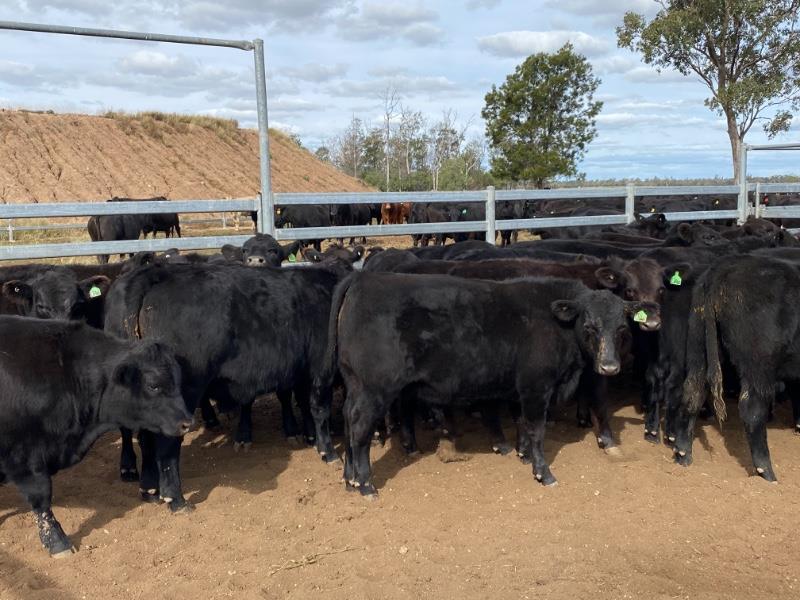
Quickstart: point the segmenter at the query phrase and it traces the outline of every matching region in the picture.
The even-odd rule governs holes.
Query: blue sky
[[[413,0],[380,2],[367,0],[116,0],[5,0],[0,8],[0,19],[241,39],[265,39],[271,125],[296,133],[312,149],[343,129],[353,114],[376,125],[380,119],[380,95],[389,85],[396,88],[404,104],[436,120],[445,108],[454,110],[462,122],[471,122],[470,134],[482,135],[480,114],[485,94],[531,52],[555,50],[568,40],[592,62],[602,82],[597,95],[606,104],[598,120],[598,134],[580,168],[591,178],[730,176],[729,144],[723,121],[702,104],[708,93],[701,83],[673,72],[657,73],[628,51],[617,49],[614,30],[628,9],[652,16],[659,6],[654,0]],[[91,113],[112,109],[200,113],[235,118],[244,126],[255,125],[252,54],[237,50],[0,31],[0,106]],[[758,175],[799,172],[800,152],[754,154],[749,172]],[[749,143],[767,142],[759,129],[748,135]],[[795,131],[775,141],[800,141],[800,132]]]

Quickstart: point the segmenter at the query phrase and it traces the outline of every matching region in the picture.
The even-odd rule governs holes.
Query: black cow
[[[276,207],[275,212],[275,226],[279,228],[289,226],[298,228],[313,227],[331,227],[331,216],[329,206],[309,205],[291,205]],[[312,245],[319,251],[321,251],[321,246],[322,238],[311,240],[303,240],[302,245]]]
[[[800,377],[800,349],[797,342],[800,331],[800,316],[796,309],[800,300],[800,267],[794,263],[758,256],[729,257],[715,264],[700,278],[694,290],[687,345],[687,376],[676,428],[675,457],[678,464],[687,465],[692,462],[692,441],[696,415],[710,393],[718,418],[723,421],[727,414],[723,393],[724,389],[720,356],[726,356],[740,379],[739,411],[747,436],[756,473],[768,481],[776,481],[767,444],[766,422],[775,397],[776,386],[781,380],[796,386]],[[793,404],[795,421],[800,425],[800,398],[794,397]]]
[[[365,204],[332,204],[330,207],[330,221],[331,225],[338,227],[370,225],[372,217],[369,206]],[[355,240],[352,236],[350,239],[350,245],[355,245]],[[362,236],[361,243],[366,245],[366,237]],[[339,243],[343,244],[343,238],[339,238]]]
[[[369,451],[375,425],[395,400],[401,401],[404,436],[414,435],[408,404],[418,399],[434,405],[467,405],[473,402],[498,402],[514,394],[522,404],[520,450],[531,453],[535,478],[549,486],[556,482],[542,453],[546,411],[559,400],[572,396],[587,362],[601,375],[614,375],[620,370],[620,353],[630,336],[625,314],[640,310],[646,305],[624,302],[607,291],[591,291],[578,282],[556,279],[525,279],[502,283],[446,277],[362,272],[349,278],[337,288],[331,312],[328,374],[338,364],[348,392],[345,404],[345,480],[349,489],[356,488],[364,495],[377,494],[371,480]]]
[[[284,260],[292,260],[292,256],[296,257],[301,244],[298,241],[282,246],[271,236],[267,234],[256,233],[254,237],[247,240],[241,248],[241,260],[249,267],[263,267],[268,266],[279,267]],[[228,246],[222,248],[222,253],[226,260],[235,261],[239,258],[235,247]]]
[[[189,430],[192,418],[180,393],[180,370],[173,353],[159,343],[138,344],[116,339],[83,324],[2,316],[0,320],[0,481],[14,482],[32,508],[43,546],[54,556],[68,555],[74,547],[51,511],[51,476],[60,470],[78,463],[100,435],[117,427],[146,428],[167,435],[183,435]]]
[[[120,277],[111,288],[106,303],[106,331],[124,337],[157,338],[177,347],[184,374],[183,394],[191,411],[205,399],[212,398],[224,406],[241,406],[242,411],[235,439],[236,445],[248,445],[252,440],[250,410],[254,399],[272,391],[287,392],[292,390],[301,405],[310,403],[316,427],[317,448],[325,461],[337,460],[329,434],[330,388],[320,376],[326,349],[331,298],[334,286],[347,271],[337,262],[332,267],[318,266],[299,269],[251,268],[235,264],[148,265]],[[188,506],[181,493],[179,469],[180,439],[154,437],[144,430],[140,435],[142,451],[141,491],[144,501],[157,501],[161,496],[175,512]],[[132,465],[123,454],[122,468],[135,468],[135,457]]]

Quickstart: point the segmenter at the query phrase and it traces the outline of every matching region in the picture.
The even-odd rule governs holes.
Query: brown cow
[[[381,203],[381,224],[401,224],[406,222],[411,212],[412,203],[408,202],[402,203]]]

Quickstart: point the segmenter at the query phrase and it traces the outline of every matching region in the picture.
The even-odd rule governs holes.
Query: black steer
[[[61,469],[78,463],[100,435],[117,427],[146,428],[167,435],[184,435],[190,428],[191,418],[180,392],[180,370],[173,353],[158,343],[137,344],[117,339],[80,323],[1,316],[0,321],[0,481],[14,482],[33,510],[42,544],[55,557],[72,552],[72,544],[51,511],[51,476]]]
[[[559,279],[523,279],[500,283],[433,275],[427,276],[367,272],[354,275],[337,288],[332,309],[328,371],[333,371],[337,361],[347,389],[345,407],[345,480],[349,488],[358,488],[363,495],[375,495],[368,452],[375,425],[396,399],[406,404],[419,399],[433,405],[468,405],[475,402],[492,403],[515,397],[521,402],[520,447],[531,453],[535,478],[548,485],[556,482],[542,453],[547,407],[573,395],[584,367],[588,364],[600,375],[615,375],[620,369],[620,353],[630,337],[626,315],[650,305],[623,301],[607,291],[592,291],[578,282]],[[408,431],[410,410],[404,410],[404,428]]]

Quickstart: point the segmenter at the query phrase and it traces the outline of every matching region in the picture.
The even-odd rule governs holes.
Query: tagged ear
[[[18,280],[11,280],[4,283],[2,287],[2,295],[7,297],[11,301],[18,305],[29,306],[32,300],[32,287],[28,284]]]
[[[141,378],[141,372],[139,368],[135,363],[127,362],[123,362],[116,367],[112,376],[115,383],[132,389],[135,391],[139,389]]]
[[[365,253],[365,249],[363,246],[359,245],[353,248],[352,252],[355,257],[356,261],[361,259],[364,255]]]
[[[290,255],[296,255],[301,247],[299,240],[292,243],[281,247],[283,255],[282,260],[287,260]]]
[[[608,289],[615,289],[620,287],[622,275],[610,267],[599,267],[595,272],[595,276],[599,284]]]
[[[317,263],[322,262],[324,256],[313,247],[308,247],[301,250],[302,256],[308,261]]]
[[[566,322],[571,322],[575,320],[579,314],[580,308],[577,302],[568,300],[558,300],[551,303],[551,310],[553,314],[559,321]]]
[[[664,283],[674,287],[678,287],[690,279],[693,268],[689,263],[677,263],[664,268],[662,272]]]
[[[78,282],[78,287],[85,298],[89,299],[104,298],[110,287],[111,281],[108,277],[101,275],[93,276]]]
[[[679,224],[677,228],[677,232],[679,237],[686,242],[689,243],[693,242],[694,237],[691,225],[685,222]]]

